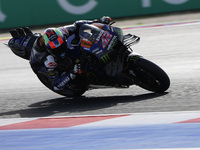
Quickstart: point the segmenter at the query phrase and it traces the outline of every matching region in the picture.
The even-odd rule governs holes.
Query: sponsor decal
[[[109,63],[111,59],[110,58],[107,53],[106,55],[102,56],[101,59],[105,64]]]
[[[163,0],[164,2],[174,5],[179,5],[187,2],[190,0]],[[151,4],[152,0],[142,0],[142,6],[145,7],[151,7]]]
[[[117,36],[114,36],[109,45],[108,46],[107,50],[108,50],[112,49],[115,44],[116,44],[117,40]]]
[[[94,9],[97,5],[98,4],[96,0],[90,0],[85,4],[81,6],[75,6],[68,2],[68,0],[57,0],[58,4],[62,7],[61,8],[67,12],[72,14],[79,15],[85,14],[89,12]]]
[[[47,59],[44,63],[46,67],[52,69],[58,66],[57,65],[57,64],[54,60],[53,56],[52,57],[51,55],[47,56],[46,60]]]
[[[64,85],[70,81],[70,78],[68,77],[62,81],[58,86],[58,88],[62,88]]]
[[[139,59],[137,58],[141,58],[139,56],[135,55],[131,56],[130,56],[128,61],[133,62],[137,61]]]
[[[86,48],[90,49],[92,45],[92,42],[82,39],[81,42],[81,46]]]
[[[104,30],[101,30],[97,38],[96,37],[96,42],[94,43],[98,43],[100,39],[104,32]]]
[[[62,27],[61,30],[62,33],[67,35],[68,36],[69,35],[69,31],[64,27]]]
[[[42,48],[44,45],[44,41],[43,37],[40,37],[39,42],[39,44]]]
[[[97,53],[94,54],[98,55],[102,53],[104,51],[102,50],[97,49],[99,50],[95,52]]]
[[[105,48],[109,43],[113,36],[112,34],[111,34],[107,31],[105,31],[102,36],[102,46],[104,50]]]
[[[165,1],[165,2],[173,5],[177,5],[185,3],[189,1],[190,0],[162,0]]]
[[[54,62],[49,62],[48,65],[49,68],[56,67],[57,67],[57,64]]]
[[[1,8],[2,4],[1,6],[1,0],[0,2],[0,22],[4,22],[6,19],[6,15],[2,12]]]
[[[98,48],[95,49],[91,52],[96,54],[99,53],[100,50],[101,52],[103,51]]]
[[[55,33],[53,36],[52,34],[49,38],[50,41],[54,41],[58,39],[58,37]]]

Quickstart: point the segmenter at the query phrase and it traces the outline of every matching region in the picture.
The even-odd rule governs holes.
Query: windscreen
[[[81,40],[81,48],[94,54],[99,58],[104,55],[112,51],[112,49],[116,44],[118,39],[122,37],[123,36],[118,34],[121,33],[121,29],[105,25],[102,24],[101,26],[99,25],[98,27],[94,25],[89,24],[85,24],[83,25],[82,25],[79,31],[80,36]]]

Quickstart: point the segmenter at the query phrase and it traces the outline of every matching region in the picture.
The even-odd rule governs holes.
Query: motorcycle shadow
[[[28,109],[19,110],[1,113],[0,112],[0,116],[9,115],[19,114],[21,118],[28,117],[46,117],[54,115],[54,116],[58,115],[62,116],[66,116],[66,114],[77,113],[99,110],[100,109],[112,107],[118,104],[122,104],[147,100],[162,96],[167,94],[167,92],[160,94],[155,93],[151,93],[139,95],[134,96],[134,95],[117,96],[97,97],[85,97],[69,98],[65,97],[47,100],[41,102],[30,104]]]

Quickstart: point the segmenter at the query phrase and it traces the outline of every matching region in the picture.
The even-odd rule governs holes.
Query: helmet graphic
[[[47,51],[55,57],[59,59],[63,59],[66,56],[67,44],[65,36],[62,33],[62,32],[55,28],[49,28],[45,30],[43,35],[42,35],[46,49],[47,49]]]

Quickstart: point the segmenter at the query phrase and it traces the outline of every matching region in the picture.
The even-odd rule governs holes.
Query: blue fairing
[[[110,52],[115,45],[117,44],[117,40],[123,41],[123,34],[121,29],[116,27],[112,27],[107,25],[101,24],[85,24],[83,25],[82,25],[79,32],[81,39],[82,42],[81,47],[84,51],[85,50],[94,54],[99,58],[104,55]]]

